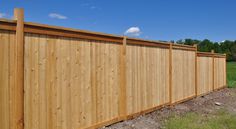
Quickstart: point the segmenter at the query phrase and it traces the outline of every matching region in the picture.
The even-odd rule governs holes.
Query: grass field
[[[228,62],[227,65],[227,83],[230,88],[236,88],[236,62]]]
[[[166,129],[236,129],[236,115],[232,115],[232,114],[228,112],[223,110],[220,110],[215,113],[216,114],[206,115],[202,115],[194,113],[188,113],[183,116],[174,116],[168,119],[164,126],[165,128]]]

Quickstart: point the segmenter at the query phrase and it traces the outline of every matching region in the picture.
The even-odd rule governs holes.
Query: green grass
[[[236,62],[227,62],[227,85],[231,88],[236,88]]]
[[[230,113],[220,110],[222,111],[217,111],[217,113],[213,115],[202,115],[194,113],[189,113],[183,116],[174,116],[168,119],[166,123],[164,125],[164,129],[236,129],[236,115],[231,115]]]

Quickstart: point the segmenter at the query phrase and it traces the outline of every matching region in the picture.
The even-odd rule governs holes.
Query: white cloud
[[[2,18],[6,17],[6,14],[4,13],[0,13],[0,18]]]
[[[140,36],[141,32],[141,31],[139,27],[131,27],[127,30],[126,31],[124,34],[126,35],[135,36]]]
[[[49,16],[50,18],[61,19],[62,20],[67,19],[67,17],[60,14],[54,13],[50,13]]]

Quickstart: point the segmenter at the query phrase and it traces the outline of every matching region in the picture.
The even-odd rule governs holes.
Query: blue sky
[[[86,30],[121,35],[126,34],[140,38],[155,40],[165,40],[165,41],[189,38],[198,39],[209,39],[215,41],[232,40],[236,40],[236,0],[115,0],[41,0],[0,0],[0,17],[11,18],[13,14],[13,9],[16,7],[20,7],[25,9],[25,20],[27,21],[74,28]]]

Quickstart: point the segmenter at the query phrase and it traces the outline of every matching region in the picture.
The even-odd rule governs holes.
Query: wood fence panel
[[[49,129],[61,128],[59,129],[78,128],[82,128],[89,127],[96,124],[118,118],[119,112],[118,97],[119,99],[120,67],[119,59],[121,45],[109,43],[83,40],[68,38],[48,36],[44,35],[26,34],[25,41],[25,129],[38,129],[42,128]]]
[[[127,89],[127,111],[128,115],[129,115],[143,111],[157,106],[163,105],[169,102],[169,49],[165,49],[161,48],[133,45],[127,45],[126,54],[126,73],[127,81],[126,85]]]
[[[185,101],[197,95],[201,95],[213,90],[217,90],[226,86],[226,57],[222,54],[200,52],[196,53],[196,47],[184,45],[171,44],[110,35],[49,26],[32,23],[23,23],[23,18],[17,21],[0,19],[0,122],[1,128],[8,129],[23,128],[24,122],[24,129],[71,129],[96,128],[144,113],[149,112],[161,106],[168,104],[174,104]],[[24,43],[22,39],[24,36]]]
[[[10,128],[10,90],[11,90],[9,86],[10,84],[10,49],[9,51],[10,43],[11,45],[13,40],[14,42],[15,35],[16,34],[10,31],[6,31],[0,30],[0,122],[1,128],[8,129]]]
[[[189,51],[183,50],[173,49],[172,56],[172,102],[174,103],[190,98],[195,96],[195,51]]]
[[[212,90],[213,92],[213,57],[204,57],[201,56],[197,57],[197,68],[198,72],[197,70],[198,83],[197,81],[198,87],[197,85],[198,89],[198,93],[196,94],[201,95],[211,92]]]
[[[226,67],[225,58],[219,58],[215,57],[214,60],[214,87],[215,91],[217,89],[219,89],[226,86],[227,85],[226,82]]]

